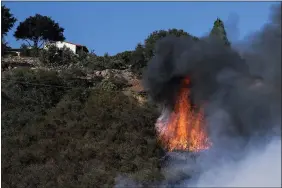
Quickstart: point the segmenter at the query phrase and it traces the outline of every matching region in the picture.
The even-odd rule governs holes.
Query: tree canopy
[[[64,41],[65,39],[63,32],[64,32],[64,28],[60,27],[58,23],[51,19],[51,17],[45,16],[39,15],[41,14],[36,14],[35,16],[31,16],[19,24],[14,34],[14,36],[17,40],[21,39],[27,41],[29,45],[34,47],[37,48],[41,46],[47,41]],[[33,41],[33,45],[30,44],[29,41]],[[41,44],[38,43],[41,42]]]
[[[215,37],[223,41],[225,45],[230,46],[230,43],[227,37],[227,36],[224,25],[223,21],[221,21],[218,17],[214,23],[213,29],[211,30],[210,35],[211,36]]]
[[[157,41],[169,35],[173,35],[178,37],[183,36],[192,36],[183,30],[181,28],[180,30],[173,28],[175,29],[163,30],[158,30],[151,33],[145,40],[144,46],[145,50],[145,56],[146,60],[147,60],[151,59],[154,54],[154,48]],[[196,39],[198,38],[194,37],[192,37]]]
[[[144,54],[144,50],[145,50],[143,45],[140,43],[138,43],[135,49],[132,54],[131,61],[131,70],[135,72],[136,73],[141,74],[140,69],[141,69],[146,66],[145,56]]]
[[[1,35],[2,37],[6,35],[8,31],[12,28],[17,20],[11,13],[9,8],[5,7],[5,5],[2,5],[1,8],[1,15],[2,13],[1,20],[2,20],[1,27],[2,27],[1,30]]]

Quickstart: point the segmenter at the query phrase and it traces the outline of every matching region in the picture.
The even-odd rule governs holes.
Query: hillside
[[[111,69],[91,71],[86,72],[78,67],[59,68],[39,66],[40,62],[35,58],[6,59],[2,58],[2,65],[6,64],[8,68],[2,71],[2,153],[3,187],[90,187],[94,184],[98,187],[112,186],[117,175],[131,176],[141,181],[153,181],[162,177],[159,171],[159,160],[163,154],[162,150],[157,143],[154,127],[154,123],[158,114],[155,107],[140,100],[139,93],[142,89],[140,82],[128,69],[120,70]]]
[[[186,36],[189,40],[198,41],[197,37],[193,36],[181,29],[158,30],[153,32],[141,43],[137,44],[135,49],[131,51],[125,51],[111,56],[107,53],[102,56],[98,56],[94,53],[83,53],[75,54],[68,48],[59,48],[55,46],[51,46],[44,50],[39,47],[40,42],[56,41],[65,41],[64,29],[50,17],[37,14],[27,18],[19,24],[14,34],[15,39],[27,42],[21,46],[20,57],[8,57],[9,44],[2,39],[1,79],[2,109],[1,117],[2,121],[1,132],[2,140],[2,187],[36,187],[41,188],[67,187],[71,188],[100,187],[113,187],[125,179],[127,183],[128,178],[146,187],[162,180],[170,174],[161,170],[165,153],[159,142],[155,128],[155,123],[160,113],[158,107],[149,100],[147,94],[142,85],[142,75],[148,64],[154,56],[156,43],[161,39],[171,35],[179,37]],[[2,11],[5,11],[5,27],[2,31],[2,38],[12,27],[16,20],[6,7],[2,5]],[[213,32],[217,35],[225,35],[225,32]]]

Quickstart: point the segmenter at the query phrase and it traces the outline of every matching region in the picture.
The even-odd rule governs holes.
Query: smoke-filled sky
[[[61,25],[65,30],[66,41],[86,45],[90,50],[94,50],[98,55],[102,55],[107,52],[112,55],[125,50],[133,50],[138,42],[143,42],[146,37],[154,30],[174,28],[183,29],[189,33],[196,36],[202,36],[208,32],[211,28],[215,19],[218,17],[226,22],[227,31],[229,31],[229,38],[233,41],[242,38],[250,33],[259,29],[267,20],[269,14],[270,6],[275,2],[5,2],[4,4],[7,6],[19,21],[23,21],[24,19],[37,13],[51,17]],[[15,29],[19,23],[18,21],[7,36],[7,40],[11,46],[15,48],[20,47],[21,41],[17,42],[13,36]]]

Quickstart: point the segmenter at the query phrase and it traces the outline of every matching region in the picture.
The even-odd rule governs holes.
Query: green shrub
[[[77,188],[88,187],[112,187],[114,183],[114,178],[121,174],[129,174],[141,181],[152,181],[161,178],[159,168],[159,159],[164,153],[157,143],[154,127],[154,123],[157,116],[155,109],[148,105],[140,106],[133,98],[129,98],[121,93],[102,90],[92,90],[76,89],[69,91],[59,103],[41,120],[24,127],[15,135],[2,137],[2,166],[3,178],[2,185],[9,187],[73,187]]]
[[[126,52],[119,53],[114,56],[113,57],[113,61],[119,62],[114,64],[114,65],[116,68],[117,69],[124,69],[129,68],[131,62],[133,51],[124,51]]]
[[[80,51],[79,53],[78,51],[78,61],[80,62],[84,61],[88,58],[88,54],[89,56],[90,54],[84,51]]]
[[[88,54],[87,58],[82,61],[82,65],[87,68],[88,71],[98,70],[99,71],[107,69],[107,67],[103,56],[98,56],[90,54]]]
[[[128,81],[124,79],[117,77],[111,76],[111,77],[107,79],[103,79],[98,85],[99,88],[103,90],[112,91],[120,91],[126,87],[130,86],[129,85]]]
[[[124,52],[116,54],[115,56],[118,60],[119,59],[123,60],[125,64],[128,64],[130,62],[133,51],[124,51]]]
[[[39,58],[42,63],[46,65],[54,66],[69,65],[78,63],[78,59],[76,55],[68,48],[67,47],[59,48],[58,49],[55,45],[52,45],[48,46],[48,49],[43,49],[40,54]]]
[[[29,48],[26,44],[22,44],[20,48],[21,56],[26,57],[39,57],[39,56],[41,49],[31,48]]]
[[[106,66],[107,69],[115,69],[122,70],[127,68],[127,67],[124,61],[123,61],[119,59],[112,59]]]
[[[122,53],[118,53],[117,55],[113,56],[111,56],[107,53],[104,54],[104,56],[89,55],[86,61],[86,63],[83,63],[86,67],[92,70],[98,70],[113,69],[117,69],[121,70],[129,68],[130,65],[132,52],[130,51],[126,51]]]
[[[64,84],[64,81],[58,76],[56,72],[48,71],[43,71],[39,70],[37,71],[31,70],[27,68],[19,68],[15,69],[10,73],[5,74],[2,78],[2,83],[1,87],[2,91],[6,95],[9,102],[3,99],[2,110],[2,135],[17,131],[31,122],[39,118],[45,114],[46,110],[52,107],[59,101],[66,91],[66,88],[53,86],[60,86]]]
[[[62,71],[61,73],[61,77],[62,77],[64,81],[64,85],[67,87],[74,88],[88,88],[94,86],[94,80],[86,79],[86,73],[79,68],[75,67],[73,67]]]
[[[107,79],[103,79],[99,85],[98,86],[100,89],[108,91],[113,91],[118,90],[118,87],[111,81]]]

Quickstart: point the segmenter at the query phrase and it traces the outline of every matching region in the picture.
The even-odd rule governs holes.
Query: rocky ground
[[[86,68],[77,66],[72,66],[50,67],[43,66],[40,62],[38,58],[30,57],[5,57],[1,59],[2,63],[2,68],[1,66],[2,71],[6,71],[17,68],[24,67],[32,69],[54,70],[60,72],[63,70],[71,70],[76,69],[76,73],[78,70],[82,72],[82,74],[78,76],[81,79],[85,79],[89,80],[94,79],[97,77],[102,78],[101,80],[106,80],[111,78],[120,80],[127,84],[127,87],[123,89],[123,93],[127,95],[131,95],[138,99],[139,102],[142,103],[145,101],[144,93],[144,89],[142,86],[142,81],[135,76],[129,69],[120,70],[116,69],[94,70],[87,70]]]

